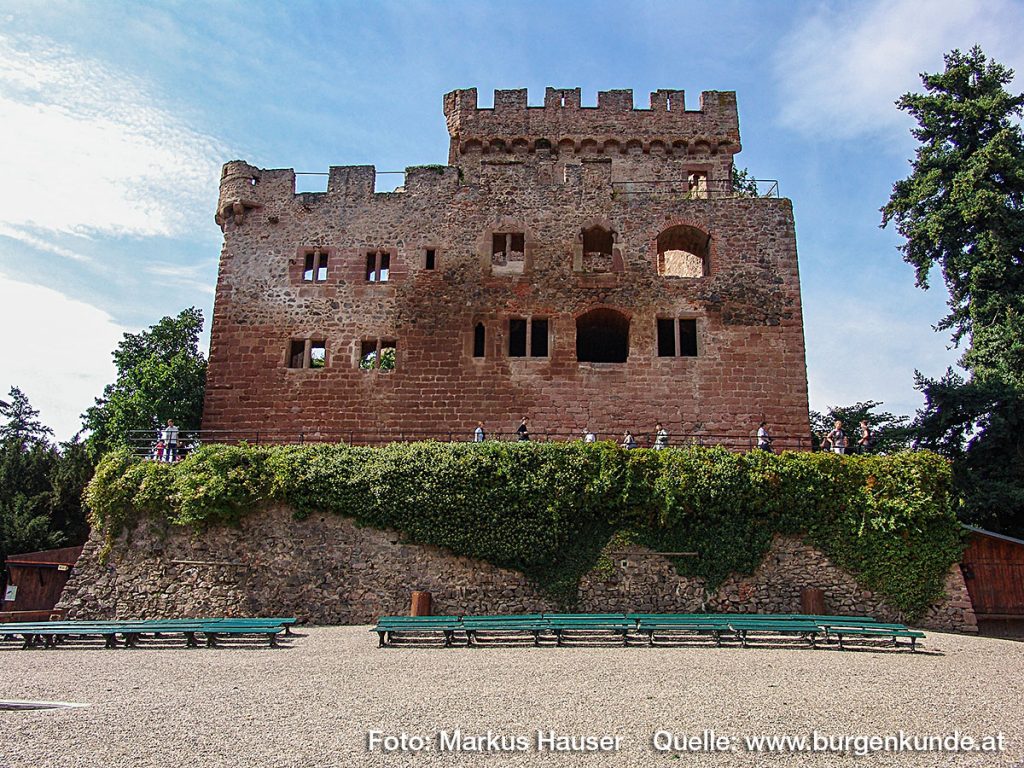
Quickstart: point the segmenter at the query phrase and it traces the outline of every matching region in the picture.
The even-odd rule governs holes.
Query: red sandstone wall
[[[239,162],[225,166],[218,217],[225,231],[214,316],[204,429],[340,435],[347,432],[420,433],[434,431],[467,437],[479,419],[493,432],[513,430],[522,415],[530,416],[532,432],[578,433],[586,426],[601,433],[650,432],[659,419],[675,435],[697,431],[730,435],[743,446],[763,417],[784,446],[808,435],[806,370],[793,216],[789,200],[753,198],[686,199],[685,195],[652,195],[611,181],[658,178],[691,165],[724,176],[732,158],[705,148],[677,153],[625,153],[591,159],[526,150],[478,154],[455,167],[410,169],[403,192],[373,194],[373,167],[332,167],[327,193],[295,195],[293,172],[260,170]],[[615,308],[630,317],[629,358],[626,364],[576,362],[575,318],[594,307]],[[681,222],[711,234],[710,274],[700,279],[658,276],[656,240],[659,232]],[[573,255],[582,227],[601,221],[616,232],[624,272],[594,275],[573,271]],[[698,318],[698,358],[656,357],[656,316],[681,315]],[[550,357],[518,359],[506,355],[509,316],[549,317]],[[491,232],[513,228],[526,233],[527,272],[520,276],[492,275],[487,249]],[[361,340],[379,337],[398,339],[398,369],[389,374],[357,368]],[[319,371],[286,368],[288,341],[297,338],[327,339],[327,366]],[[301,251],[317,246],[332,251],[328,280],[322,284],[301,283]],[[365,251],[378,249],[391,252],[391,280],[381,285],[364,281]],[[479,321],[487,330],[486,358],[472,358],[472,332]],[[422,270],[423,248],[437,250],[437,269]]]

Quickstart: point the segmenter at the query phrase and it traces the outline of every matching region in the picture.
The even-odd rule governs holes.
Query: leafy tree
[[[747,168],[740,169],[733,165],[731,173],[731,180],[732,192],[735,196],[746,197],[758,197],[759,194],[756,181]]]
[[[889,412],[873,413],[874,409],[882,405],[882,402],[870,400],[847,406],[837,406],[829,408],[824,414],[813,410],[809,414],[814,448],[818,450],[822,437],[832,430],[835,421],[841,420],[851,449],[855,446],[860,438],[859,423],[863,419],[870,429],[872,437],[871,452],[890,453],[908,448],[911,442],[911,430],[908,424],[909,420],[908,416],[897,416]]]
[[[136,334],[126,334],[113,353],[117,374],[116,381],[105,387],[102,396],[83,416],[84,426],[91,433],[86,441],[96,456],[115,446],[129,444],[134,430],[155,430],[171,418],[181,429],[197,429],[201,421],[207,364],[197,346],[203,322],[202,312],[194,307],[182,311],[177,317],[165,317],[146,331]]]
[[[944,72],[922,75],[925,94],[905,94],[896,104],[918,120],[913,134],[920,142],[909,178],[897,182],[882,214],[882,227],[893,221],[906,242],[901,246],[905,260],[915,267],[918,286],[927,288],[931,267],[939,266],[950,294],[950,311],[937,328],[951,331],[954,343],[966,347],[961,362],[970,374],[965,378],[949,372],[938,381],[918,376],[917,385],[927,399],[915,422],[918,446],[933,447],[954,461],[954,481],[961,500],[961,517],[1000,530],[1024,536],[1024,456],[1021,433],[1024,422],[1024,138],[1019,122],[1024,106],[1024,94],[1013,95],[1005,90],[1014,72],[987,58],[978,46],[965,53],[955,50],[946,56]]]

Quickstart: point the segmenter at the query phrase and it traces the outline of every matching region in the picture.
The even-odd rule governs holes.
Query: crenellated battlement
[[[598,146],[611,155],[637,145],[646,153],[653,147],[667,154],[692,154],[696,149],[705,154],[734,154],[741,150],[736,98],[733,91],[705,91],[701,93],[699,110],[686,110],[684,90],[661,89],[650,93],[650,108],[634,109],[632,89],[599,91],[596,107],[581,107],[581,89],[545,89],[544,106],[529,106],[527,89],[495,90],[493,108],[480,107],[476,88],[450,91],[444,98],[444,110],[451,139],[449,162],[456,165],[460,156],[476,152],[511,151],[518,147],[529,152],[550,150],[580,155],[587,146]]]

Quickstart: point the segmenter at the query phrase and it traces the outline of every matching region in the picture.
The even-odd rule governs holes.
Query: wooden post
[[[412,594],[410,616],[427,616],[432,615],[431,608],[431,593],[428,591],[414,591]]]

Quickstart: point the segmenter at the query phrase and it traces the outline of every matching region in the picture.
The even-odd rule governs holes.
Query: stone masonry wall
[[[102,542],[94,533],[74,570],[58,605],[73,619],[219,616],[294,615],[313,623],[367,624],[381,615],[408,613],[412,590],[430,590],[436,614],[512,613],[558,610],[558,606],[534,588],[521,573],[450,553],[440,548],[403,543],[398,532],[356,526],[349,518],[318,514],[298,523],[286,507],[244,517],[240,528],[213,528],[201,534],[183,528],[159,529],[144,525],[117,541],[105,566],[98,561]],[[632,546],[613,556],[612,569],[591,571],[580,584],[579,611],[720,612],[800,612],[800,590],[812,586],[824,589],[826,612],[841,614],[866,614],[886,619],[899,619],[899,613],[877,596],[860,588],[852,577],[832,564],[823,554],[795,538],[777,536],[760,567],[751,576],[733,577],[709,596],[701,579],[680,576],[666,558]],[[921,627],[976,632],[977,624],[959,567],[952,567],[946,585],[947,597],[931,608]]]
[[[767,419],[778,448],[806,447],[809,425],[801,302],[792,204],[787,199],[734,197],[729,192],[733,153],[740,150],[734,93],[704,93],[700,111],[685,111],[681,92],[656,92],[650,110],[635,110],[625,91],[605,94],[596,108],[579,107],[578,90],[548,95],[549,107],[528,107],[521,91],[498,94],[495,109],[478,109],[474,91],[449,93],[445,106],[453,141],[451,165],[408,168],[404,185],[396,192],[375,193],[373,166],[332,166],[325,193],[295,193],[295,171],[260,169],[237,160],[224,166],[217,217],[224,233],[215,302],[203,428],[264,440],[366,440],[365,436],[467,438],[480,420],[491,434],[511,431],[528,415],[533,434],[579,435],[584,428],[617,438],[627,429],[648,437],[660,420],[674,437],[698,432],[734,447],[747,448],[760,420]],[[629,323],[627,363],[578,361],[577,320],[593,310],[611,311]],[[676,226],[692,227],[707,252],[705,276],[687,277],[660,274],[658,236]],[[658,356],[657,334],[659,318],[696,320],[698,356]],[[547,356],[514,357],[509,355],[510,320],[547,319]],[[598,273],[582,255],[583,232],[596,225],[611,234],[615,251]],[[392,373],[359,368],[364,343],[397,341],[397,365]],[[326,344],[324,367],[289,368],[290,345],[304,340]],[[493,236],[514,232],[524,239],[515,267],[492,261]],[[303,280],[304,259],[318,248],[329,260],[324,281]],[[386,252],[391,264],[387,282],[367,280],[366,255]],[[687,180],[693,172],[706,175],[708,194],[692,194]],[[475,328],[484,327],[484,355],[474,355]],[[427,269],[427,250],[434,254],[434,269]]]

